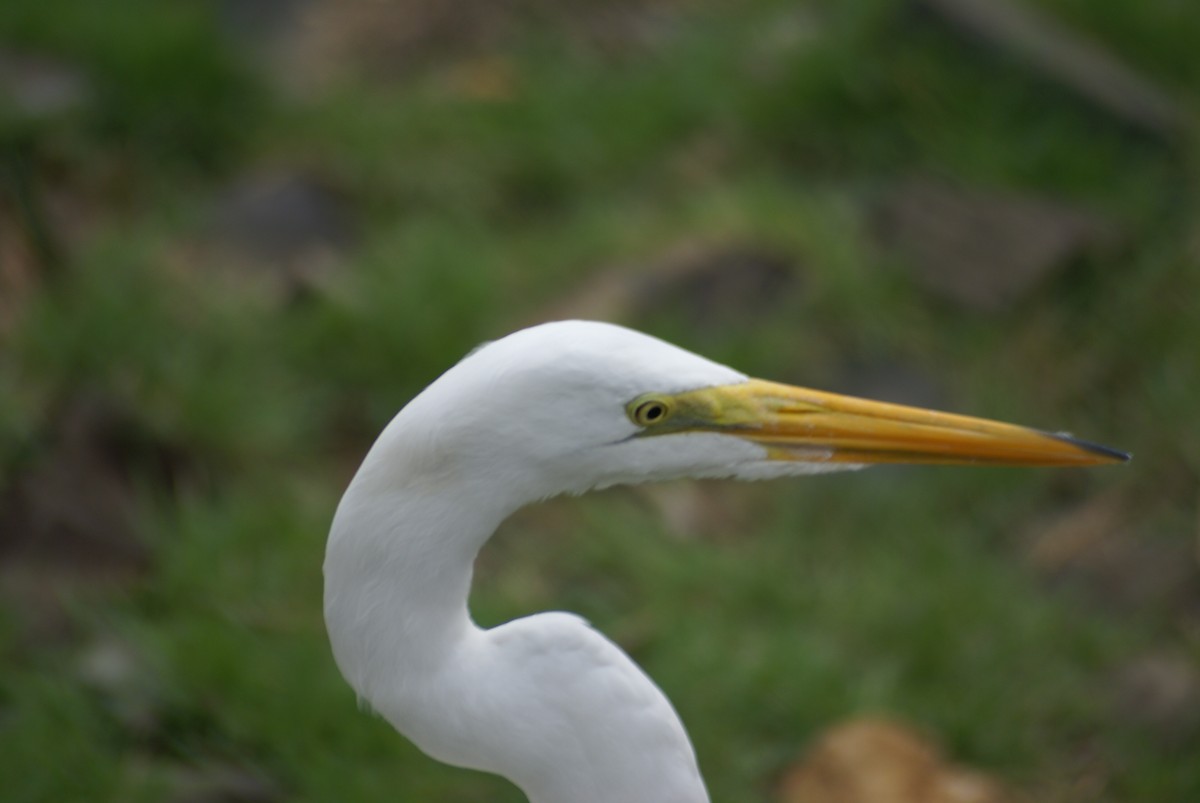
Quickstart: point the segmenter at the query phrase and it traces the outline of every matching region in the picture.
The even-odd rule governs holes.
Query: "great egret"
[[[687,733],[667,698],[621,649],[572,613],[540,613],[485,630],[473,623],[467,605],[475,556],[503,519],[531,501],[608,486],[682,477],[733,477],[749,480],[841,470],[884,462],[1080,466],[1124,461],[1128,455],[1069,437],[985,420],[869,401],[758,380],[649,336],[611,324],[570,321],[537,325],[481,347],[446,372],[400,411],[376,440],[337,507],[325,558],[325,617],[336,663],[357,694],[428,755],[447,763],[502,775],[517,785],[533,803],[696,803],[709,800]]]

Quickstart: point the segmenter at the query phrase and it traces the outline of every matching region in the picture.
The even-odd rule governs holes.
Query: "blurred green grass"
[[[12,476],[39,450],[48,411],[81,390],[116,399],[198,464],[200,479],[168,492],[151,476],[139,477],[139,530],[155,556],[150,572],[117,592],[67,591],[70,635],[43,643],[27,635],[21,609],[0,612],[0,800],[162,800],[178,794],[180,769],[228,766],[269,777],[293,800],[520,800],[503,781],[439,766],[358,707],[329,658],[320,616],[320,565],[328,520],[353,462],[396,408],[474,345],[530,318],[596,268],[644,262],[681,241],[764,243],[804,265],[805,291],[762,317],[713,338],[666,314],[640,322],[647,329],[763,377],[825,378],[842,350],[902,357],[938,377],[956,409],[1093,435],[1138,453],[1130,468],[1077,475],[901,468],[741,490],[755,511],[744,532],[717,539],[679,539],[631,492],[561,502],[512,522],[485,551],[472,607],[484,625],[552,607],[578,611],[628,647],[676,703],[693,736],[715,800],[770,800],[773,781],[820,728],[856,712],[891,712],[938,734],[952,755],[1053,800],[1082,800],[1070,787],[1085,753],[1106,779],[1102,800],[1200,800],[1199,736],[1166,741],[1113,705],[1110,674],[1132,656],[1169,648],[1200,662],[1200,639],[1174,612],[1147,605],[1110,611],[1079,588],[1051,589],[1019,557],[1020,534],[1068,504],[1117,488],[1128,497],[1137,538],[1179,544],[1194,536],[1200,429],[1194,422],[1200,333],[1195,134],[1165,145],[1127,130],[1001,57],[972,51],[943,29],[915,22],[894,2],[792,5],[766,0],[687,14],[667,44],[617,61],[574,46],[535,24],[500,49],[513,76],[511,94],[498,103],[451,92],[436,65],[402,83],[346,82],[298,99],[279,95],[231,48],[207,5],[122,2],[100,14],[87,3],[55,0],[0,10],[0,40],[79,63],[98,91],[69,118],[28,123],[6,115],[3,134],[82,192],[114,200],[101,228],[59,278],[26,302],[0,353],[0,466]],[[980,318],[927,298],[870,246],[861,197],[887,180],[923,170],[985,187],[1054,192],[1111,215],[1134,241],[1120,259],[1080,267],[1010,313]],[[362,243],[332,291],[285,306],[204,269],[168,268],[175,244],[204,230],[204,199],[246,166],[283,162],[308,166],[346,191],[361,218]],[[1194,119],[1199,11],[1168,0],[1134,3],[1041,2],[1169,86]],[[109,638],[130,644],[144,666],[129,700],[79,680],[89,645]],[[799,42],[773,35],[799,9]],[[149,707],[153,725],[139,731],[128,707]]]

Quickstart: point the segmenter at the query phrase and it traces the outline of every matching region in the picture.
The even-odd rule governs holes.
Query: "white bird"
[[[734,477],[748,480],[840,470],[879,462],[1081,466],[1123,461],[1127,455],[1060,434],[764,382],[646,335],[610,324],[571,321],[539,325],[483,345],[441,376],[398,413],[373,445],[337,507],[325,560],[325,617],[336,663],[357,694],[428,755],[443,762],[502,775],[518,786],[532,803],[698,803],[709,800],[686,730],[665,695],[619,647],[572,613],[541,613],[483,630],[472,621],[468,601],[475,556],[503,520],[520,507],[548,497],[620,484],[688,477]]]

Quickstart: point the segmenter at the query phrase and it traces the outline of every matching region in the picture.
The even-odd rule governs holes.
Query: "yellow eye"
[[[655,397],[637,399],[629,405],[629,416],[635,424],[645,427],[660,423],[668,417],[671,411],[670,404],[666,400]]]

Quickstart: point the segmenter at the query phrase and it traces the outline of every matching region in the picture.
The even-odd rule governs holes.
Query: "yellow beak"
[[[1018,466],[1089,466],[1129,461],[1130,455],[1060,433],[1050,433],[995,421],[855,398],[760,380],[751,381],[671,395],[653,394],[635,399],[629,406],[630,416],[645,426],[644,435],[692,431],[717,432],[741,437],[767,447],[769,458],[777,460],[862,464],[883,463],[980,464]]]

